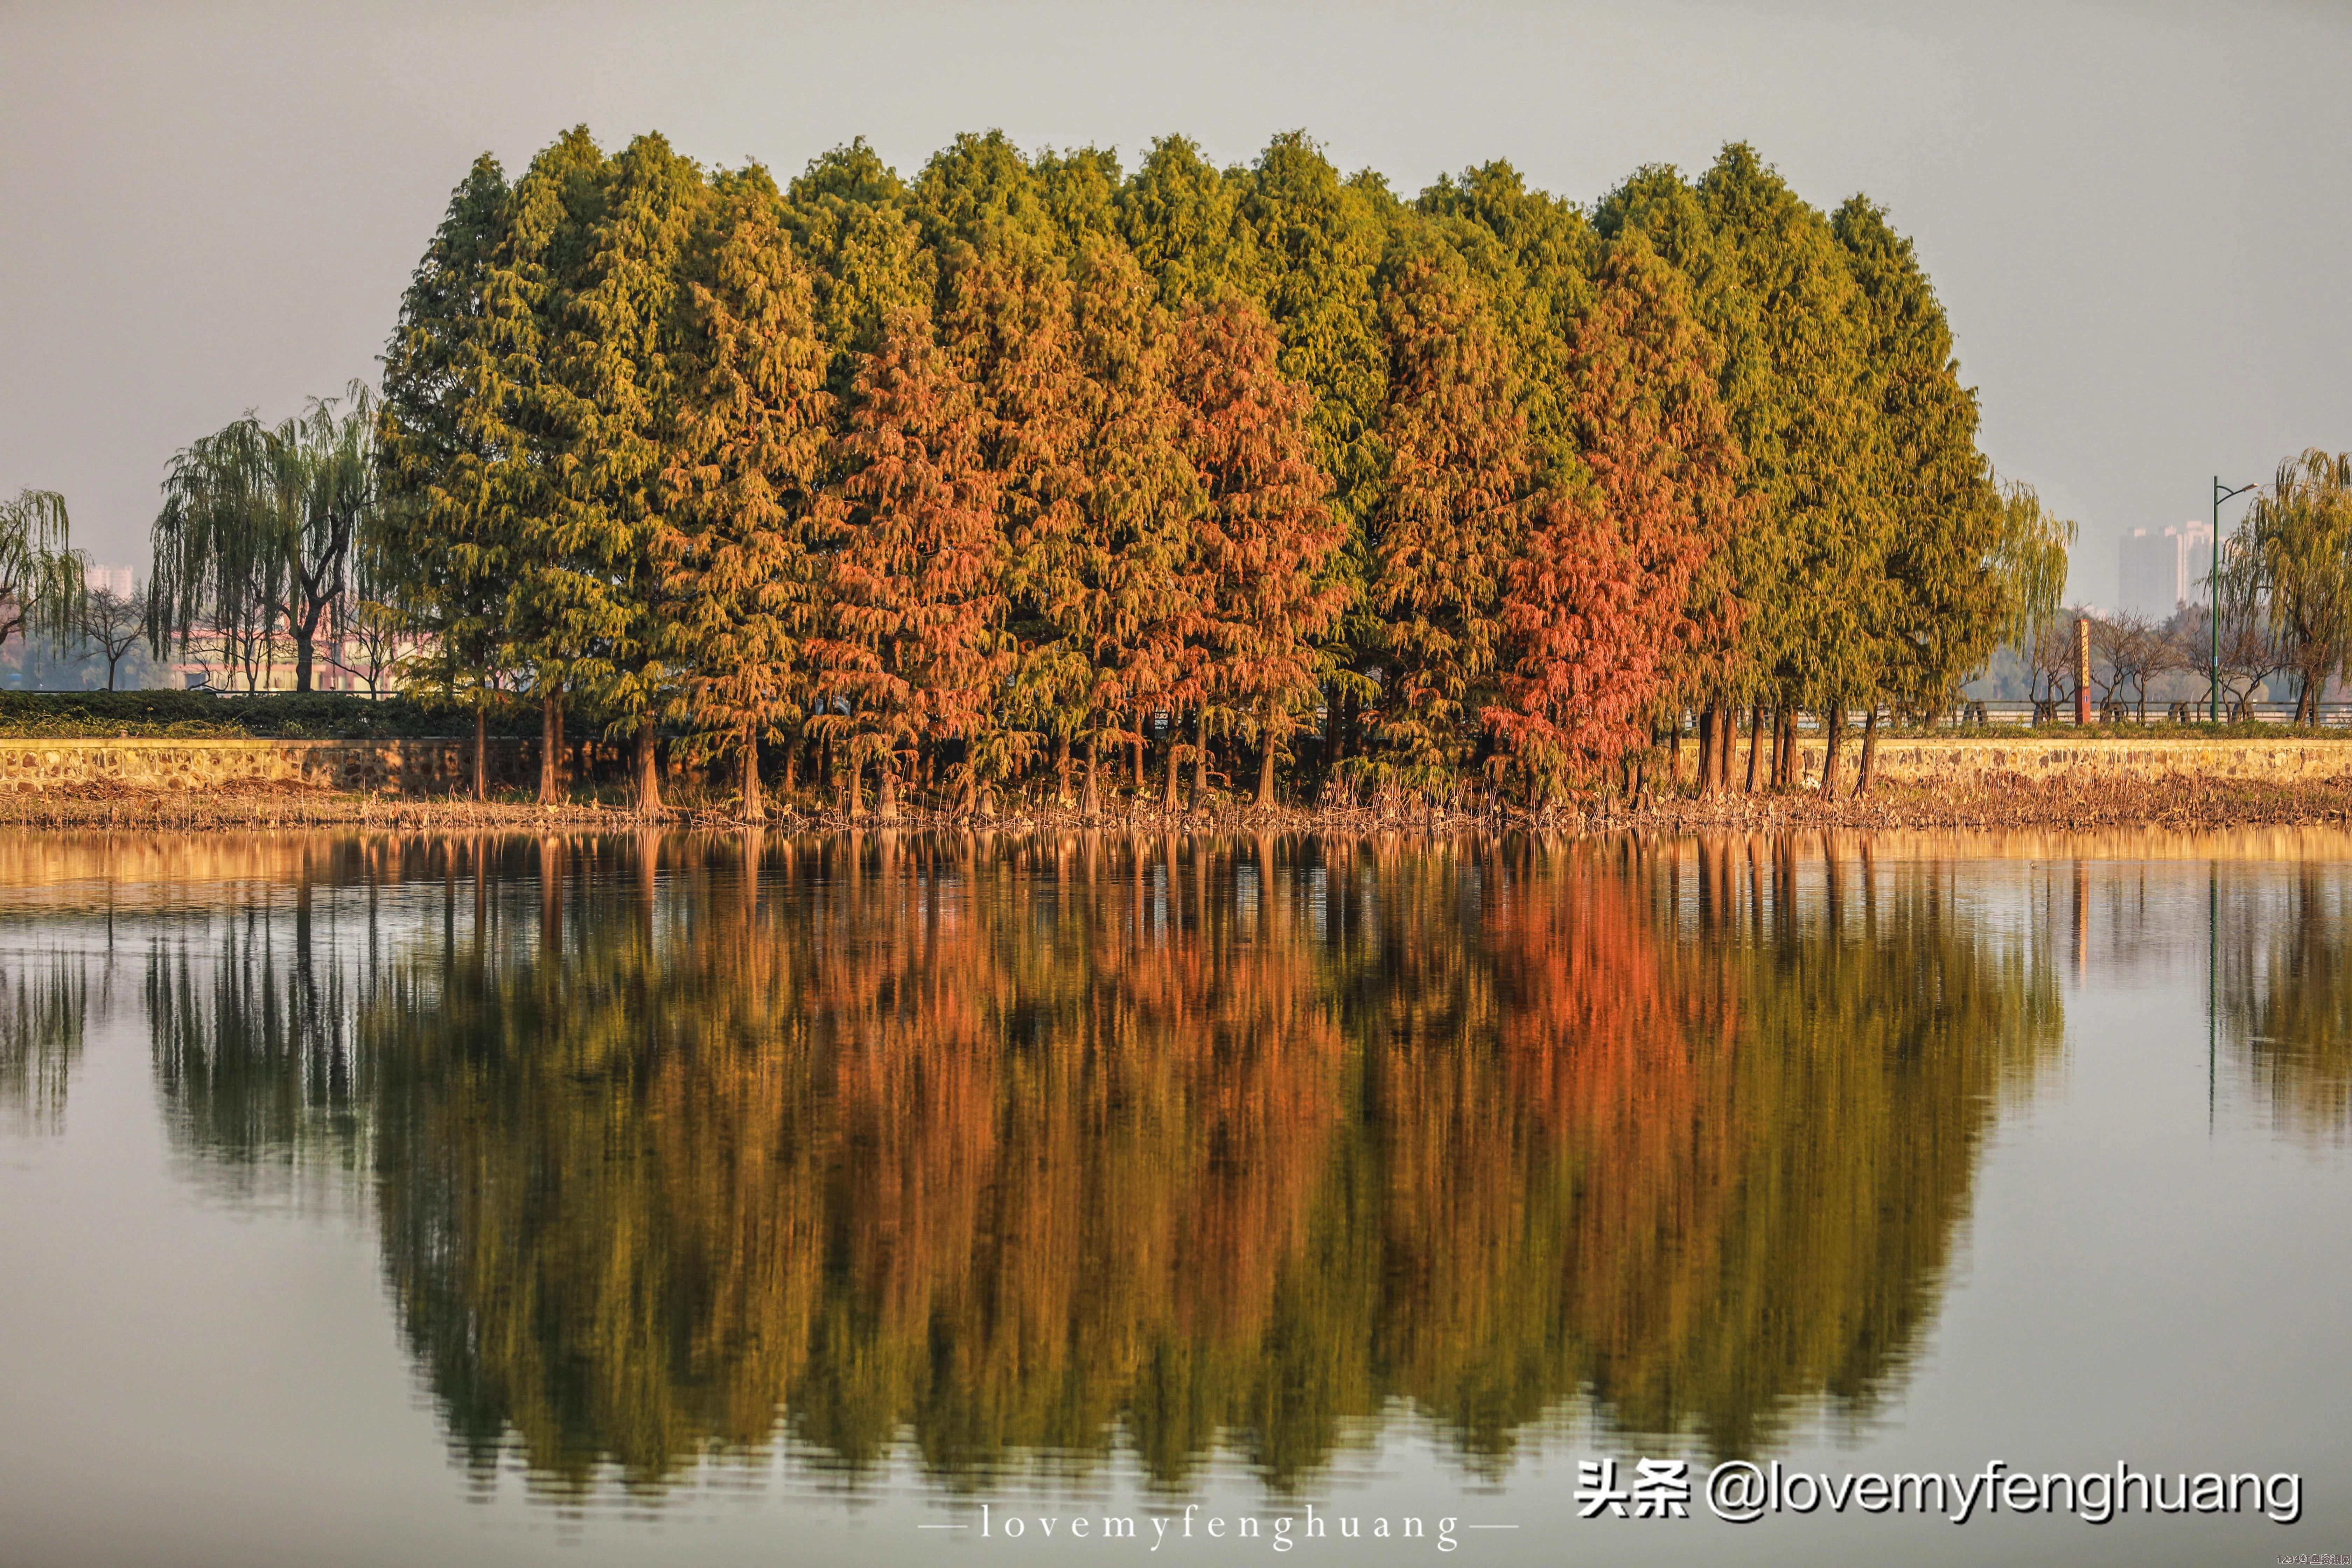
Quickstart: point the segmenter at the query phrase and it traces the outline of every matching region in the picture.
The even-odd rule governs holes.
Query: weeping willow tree
[[[362,383],[353,382],[342,400],[313,399],[304,415],[266,426],[251,413],[175,454],[163,487],[164,502],[152,529],[153,563],[148,631],[156,647],[174,639],[184,649],[199,629],[222,638],[232,657],[241,657],[251,686],[257,657],[268,658],[281,626],[295,645],[295,689],[311,689],[318,636],[339,634],[341,609],[353,587],[353,543],[376,507],[373,397]]]
[[[1995,541],[1988,553],[1991,572],[2001,588],[2000,634],[2002,640],[2018,641],[2057,612],[2063,599],[2069,564],[2069,550],[2076,539],[2077,524],[2046,509],[2032,486],[2020,481],[1995,481],[2002,497]]]
[[[1979,669],[1997,647],[2010,648],[2031,671],[2071,669],[2072,630],[2058,622],[2077,525],[2046,508],[2031,484],[1998,479],[1987,470],[2000,498],[1992,539],[1985,553],[1990,577],[1996,588],[1991,636],[1979,658]],[[2062,632],[2064,650],[2053,667],[2044,656],[2059,648]],[[2032,686],[2037,706],[2043,699],[2039,672]],[[2050,700],[2055,700],[2058,677],[2053,673]]]
[[[65,638],[79,623],[85,594],[83,557],[70,548],[68,518],[64,498],[57,492],[26,489],[11,500],[0,501],[0,648],[13,637],[44,635]]]
[[[2241,625],[2264,624],[2282,645],[2286,662],[2300,677],[2295,723],[2315,722],[2326,679],[2352,660],[2352,453],[2332,455],[2315,447],[2282,462],[2270,492],[2257,495],[2241,534],[2221,561],[2220,584],[2224,615]]]

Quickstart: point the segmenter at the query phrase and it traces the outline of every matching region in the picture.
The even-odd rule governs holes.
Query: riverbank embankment
[[[2139,825],[2197,827],[2244,823],[2311,824],[2352,820],[2352,735],[2143,736],[2057,733],[1892,737],[1879,742],[1867,797],[1822,798],[1818,742],[1801,747],[1800,789],[1701,797],[1656,775],[1638,801],[1609,795],[1554,807],[1533,823],[1555,830],[1750,831],[1820,827],[2101,826]],[[634,817],[612,789],[551,808],[530,797],[528,744],[509,739],[490,743],[491,801],[466,799],[470,744],[456,739],[75,738],[0,740],[0,822],[27,827],[100,825],[185,828],[348,824],[454,830],[625,824]],[[909,810],[898,820],[911,827],[1130,826],[1156,831],[1324,830],[1529,825],[1524,813],[1407,809],[1348,804],[1264,813],[1221,794],[1198,807],[1166,813],[1153,797],[1120,801],[1093,819],[1045,802],[1005,801],[980,815]],[[851,826],[838,812],[806,796],[771,806],[775,826],[815,829]],[[732,805],[687,780],[674,793],[670,819],[717,824]]]

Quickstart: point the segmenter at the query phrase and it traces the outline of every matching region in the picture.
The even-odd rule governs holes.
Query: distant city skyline
[[[91,563],[85,572],[85,584],[93,591],[103,589],[127,598],[135,593],[137,580],[142,574],[140,568],[128,563]]]
[[[2212,529],[2209,523],[2192,520],[2164,528],[2135,528],[2118,539],[2116,609],[2168,619],[2184,605],[2204,602],[2212,556]]]

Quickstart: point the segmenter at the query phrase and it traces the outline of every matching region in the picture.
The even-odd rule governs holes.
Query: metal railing
[[[2072,698],[2052,701],[2022,700],[1965,700],[1952,704],[1937,720],[1939,732],[1960,733],[1981,728],[2075,729]],[[2166,724],[2205,726],[2207,708],[2203,698],[2179,700],[2152,700],[2146,705],[2145,719],[2137,702],[2109,702],[2095,710],[2091,728],[2128,729]],[[2285,727],[2294,723],[2298,706],[2292,701],[2262,701],[2231,704],[2224,709],[2224,723],[2250,722]],[[2317,721],[2320,727],[2352,729],[2352,700],[2320,703]],[[1821,714],[1801,710],[1794,725],[1801,733],[1816,736],[1823,727]],[[1867,712],[1857,709],[1847,715],[1847,737],[1858,745]],[[1696,714],[1685,717],[1685,740],[1696,734]],[[1907,734],[1917,733],[1916,722],[1907,721],[1899,727]],[[1736,728],[1743,739],[1748,729],[1744,720]]]
[[[2042,728],[2074,728],[2074,707],[2070,698],[2053,701],[2010,700],[1965,701],[1954,704],[1943,721],[1956,730],[1994,725]],[[2178,700],[2151,700],[2143,707],[2136,702],[2107,701],[2095,710],[2094,727],[2133,727],[2162,723],[2202,725],[2208,721],[2204,698]],[[2223,710],[2225,722],[2250,722],[2284,726],[2294,723],[2298,707],[2293,701],[2263,701],[2230,703]],[[2352,701],[2319,703],[2317,720],[2322,728],[2352,728]]]

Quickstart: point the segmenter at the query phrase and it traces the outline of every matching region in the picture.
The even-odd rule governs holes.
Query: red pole
[[[2089,694],[2090,672],[2090,621],[2085,617],[2077,619],[2076,630],[2075,663],[2076,667],[2075,721],[2079,727],[2092,722]]]

